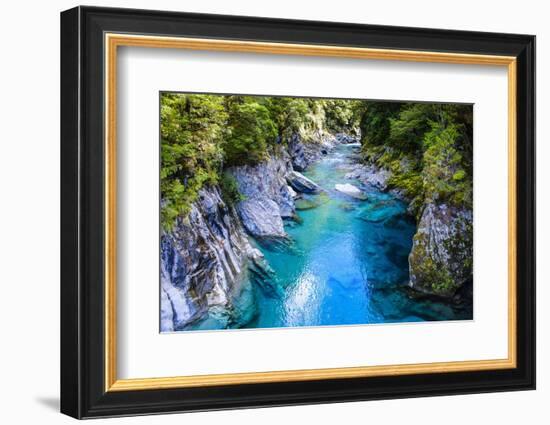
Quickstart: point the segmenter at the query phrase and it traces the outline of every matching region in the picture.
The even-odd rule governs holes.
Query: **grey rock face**
[[[314,182],[300,173],[296,171],[292,171],[287,175],[287,180],[290,185],[295,191],[303,193],[316,193],[320,192],[320,187]]]
[[[240,285],[247,271],[248,260],[253,259],[258,262],[263,256],[258,250],[252,247],[233,210],[223,202],[219,189],[209,188],[199,191],[199,198],[193,205],[186,219],[178,218],[171,232],[162,232],[161,241],[161,331],[181,330],[195,321],[205,317],[208,313],[217,309],[222,313],[230,307],[233,294],[240,290]]]
[[[419,291],[448,298],[453,296],[458,289],[472,277],[473,253],[473,240],[472,211],[465,209],[461,209],[443,204],[429,203],[424,209],[413,242],[413,247],[409,257],[410,286]]]
[[[244,226],[251,235],[263,238],[270,237],[286,237],[282,218],[292,218],[295,213],[293,190],[287,185],[286,176],[292,168],[288,156],[280,156],[254,166],[235,167],[229,170],[236,180],[239,192],[246,198],[237,205],[237,210]]]
[[[291,157],[292,163],[293,168],[298,171],[304,171],[312,160],[310,153],[306,153],[306,151],[299,135],[293,135],[288,143],[288,147],[289,153]]]
[[[279,206],[272,200],[268,198],[254,198],[249,200],[245,200],[239,203],[237,209],[242,222],[247,231],[252,235],[260,238],[285,237],[286,233],[284,229],[284,224],[280,212]]]

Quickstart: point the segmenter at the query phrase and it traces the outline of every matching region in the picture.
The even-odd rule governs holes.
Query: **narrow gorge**
[[[424,147],[419,162],[412,159],[417,153],[397,156],[390,146],[373,143],[372,131],[364,116],[335,128],[328,128],[326,115],[318,114],[311,119],[315,124],[309,135],[303,128],[287,132],[288,128],[279,129],[274,143],[266,148],[266,154],[257,161],[240,160],[223,166],[218,178],[196,185],[196,195],[183,212],[173,213],[171,226],[163,226],[161,237],[161,331],[283,327],[472,319],[472,211],[465,202],[442,195],[441,181],[462,182],[460,167],[451,146],[436,152]],[[191,188],[188,176],[177,176],[185,182]],[[415,191],[415,185],[422,185],[422,192]]]

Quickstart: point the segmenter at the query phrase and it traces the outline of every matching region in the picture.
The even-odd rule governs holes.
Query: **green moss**
[[[460,181],[464,179],[466,175],[465,171],[462,169],[459,170],[453,174],[453,177],[452,177],[454,181]]]
[[[451,297],[465,280],[471,277],[473,260],[472,250],[473,228],[471,221],[459,216],[452,218],[453,225],[451,234],[438,249],[446,250],[449,260],[439,261],[434,257],[429,248],[429,236],[425,231],[417,232],[413,239],[413,249],[410,256],[411,273],[415,279],[415,286],[422,290],[445,297]]]
[[[434,279],[432,285],[432,291],[436,294],[445,296],[449,296],[455,293],[459,286],[453,279],[448,272],[444,271],[432,277]]]
[[[417,197],[422,195],[423,191],[423,180],[421,175],[417,172],[412,171],[403,173],[399,172],[393,173],[387,183],[392,187],[397,188],[403,190],[407,197],[413,199]]]
[[[417,247],[411,254],[411,263],[413,266],[418,286],[434,294],[444,296],[452,296],[459,286],[452,274],[445,265],[439,263],[429,256],[423,255],[419,251]]]
[[[424,187],[427,199],[446,202],[459,207],[471,207],[472,199],[472,178],[466,173],[467,162],[460,150],[461,135],[457,125],[451,124],[444,126],[438,123],[434,123],[430,132],[426,134],[425,143],[427,148],[423,156],[424,167],[423,171]]]

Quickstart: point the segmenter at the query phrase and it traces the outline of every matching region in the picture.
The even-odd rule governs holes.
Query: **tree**
[[[252,98],[245,98],[241,99],[237,99],[229,104],[227,127],[223,143],[223,149],[225,156],[225,161],[227,166],[237,165],[254,164],[266,159],[268,155],[267,148],[269,144],[274,142],[277,136],[277,130],[269,111],[265,106],[258,103]]]
[[[161,96],[161,155],[160,184],[162,204],[161,220],[164,227],[170,227],[177,216],[187,213],[191,204],[196,198],[199,190],[204,184],[217,182],[217,170],[221,164],[222,154],[220,143],[226,115],[220,96],[169,94],[164,92]]]
[[[391,119],[397,117],[402,107],[402,103],[371,101],[365,101],[363,105],[363,112],[360,121],[360,125],[362,136],[362,143],[364,147],[380,146],[386,142],[390,135]]]

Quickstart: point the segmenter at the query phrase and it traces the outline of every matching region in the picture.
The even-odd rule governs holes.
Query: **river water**
[[[299,222],[289,221],[285,225],[291,244],[258,244],[273,272],[269,284],[260,285],[249,282],[236,300],[232,321],[223,325],[212,317],[194,329],[210,329],[219,327],[256,328],[342,325],[440,320],[453,320],[471,318],[471,310],[457,309],[450,304],[431,299],[419,299],[406,290],[408,279],[408,258],[415,229],[415,221],[406,212],[407,205],[393,195],[344,177],[357,157],[359,146],[351,144],[338,146],[317,162],[311,165],[304,174],[323,188],[324,193],[317,195],[306,195],[296,203]],[[366,199],[356,199],[335,190],[335,184],[351,183],[363,191]]]

